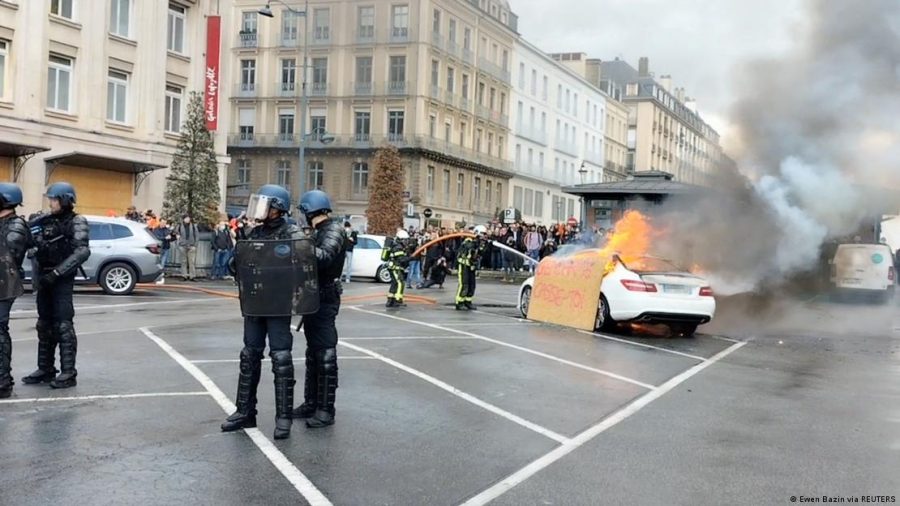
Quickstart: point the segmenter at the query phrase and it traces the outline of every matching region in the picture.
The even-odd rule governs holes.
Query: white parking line
[[[546,428],[524,419],[456,388],[438,379],[396,361],[378,353],[350,343],[339,341],[339,345],[368,355],[415,376],[473,404],[515,423],[560,443],[566,443],[569,439]]]
[[[463,322],[434,322],[438,325],[457,326],[509,326],[532,325],[541,325],[535,322],[522,321],[524,322],[501,322],[485,323]]]
[[[472,339],[471,337],[451,335],[449,336],[402,336],[396,337],[392,336],[382,337],[341,337],[340,340],[415,340],[434,340],[445,339],[453,340]]]
[[[51,402],[74,401],[105,400],[125,399],[148,398],[171,397],[206,396],[211,395],[207,391],[198,391],[196,392],[178,392],[156,393],[144,393],[111,395],[94,395],[70,397],[56,397],[16,399],[0,400],[0,404],[29,403],[40,403]]]
[[[75,310],[79,312],[82,311],[96,309],[113,309],[131,307],[154,305],[182,304],[187,303],[197,303],[218,302],[225,301],[230,299],[208,297],[203,298],[187,299],[181,299],[162,301],[156,301],[133,303],[83,306],[76,306]],[[28,314],[37,314],[37,309],[31,310],[21,310],[11,311],[11,315]]]
[[[98,335],[102,334],[123,332],[134,331],[138,331],[139,327],[132,327],[130,328],[124,328],[101,330],[90,331],[80,332],[76,332],[77,336],[80,337],[90,335]],[[35,341],[37,340],[37,337],[31,337],[29,338],[25,338],[13,339],[12,342]]]
[[[331,506],[331,503],[299,469],[270,441],[256,428],[244,429],[244,431],[269,460],[288,480],[303,497],[309,503],[314,506]],[[144,327],[140,329],[143,334],[155,343],[201,384],[223,410],[226,414],[230,414],[237,408],[209,377],[160,337],[156,336],[149,328]]]
[[[461,330],[423,322],[363,309],[359,308],[352,308],[357,311],[405,322],[430,327],[439,330],[452,332],[514,349],[574,367],[592,372],[625,382],[633,384],[649,390],[655,390],[655,386],[614,373],[575,362],[552,355],[524,347]]]
[[[686,357],[695,360],[704,361],[708,359],[695,355],[668,349],[647,344],[623,339],[595,332],[591,332],[580,329],[575,329],[580,333],[612,341],[624,343],[633,345],[645,348],[657,350],[669,353]]]
[[[488,503],[590,441],[612,427],[623,421],[701,371],[722,359],[746,344],[745,342],[737,342],[728,348],[667,381],[655,390],[647,393],[605,419],[601,422],[591,427],[496,484],[463,503],[463,506],[480,506]]]
[[[191,360],[190,362],[194,364],[204,364],[227,363],[239,363],[240,359],[202,359],[198,360]],[[339,356],[338,360],[374,360],[374,357],[366,356]],[[305,362],[305,358],[295,358],[292,362]],[[270,359],[263,359],[263,362],[270,362]]]
[[[732,343],[736,343],[743,342],[738,340],[722,336],[707,334],[707,336],[716,339]]]

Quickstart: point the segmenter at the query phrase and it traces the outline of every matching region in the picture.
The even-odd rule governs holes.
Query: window
[[[291,109],[281,109],[279,112],[279,135],[281,140],[290,141],[293,139],[294,129],[294,111]]]
[[[475,176],[473,186],[473,200],[476,207],[480,206],[481,196],[481,178]]]
[[[455,86],[455,70],[451,67],[447,67],[447,92],[453,93]]]
[[[520,62],[519,69],[519,76],[518,85],[520,89],[524,91],[525,87],[525,66],[524,62]]]
[[[462,77],[461,90],[461,96],[466,99],[468,99],[469,91],[469,75],[463,73]]]
[[[394,38],[408,38],[409,16],[409,5],[394,5],[392,8],[392,29],[391,36]]]
[[[47,108],[63,111],[69,111],[70,107],[70,99],[73,68],[73,59],[50,55],[49,62],[47,99]]]
[[[503,150],[504,144],[504,137],[502,136],[498,136],[498,156],[501,158],[505,158],[505,154]]]
[[[356,111],[355,116],[355,139],[358,141],[368,141],[370,137],[371,119],[371,113],[367,111]]]
[[[496,89],[492,87],[490,88],[489,99],[489,107],[492,111],[493,110],[495,109],[496,99]]]
[[[457,201],[461,206],[464,194],[465,176],[462,172],[457,175]]]
[[[4,40],[0,40],[0,100],[5,96],[5,74],[6,64],[8,52],[8,42]]]
[[[429,201],[433,200],[434,196],[435,183],[434,179],[435,175],[435,168],[432,166],[428,166],[427,169],[426,186],[426,190]]]
[[[239,110],[239,125],[240,141],[251,141],[254,139],[255,123],[255,109],[243,108]]]
[[[388,111],[388,126],[389,140],[393,141],[402,140],[404,133],[404,111]]]
[[[502,50],[501,66],[504,71],[508,71],[509,69],[509,55],[508,50]]]
[[[74,0],[51,0],[51,6],[50,10],[51,14],[65,18],[69,19],[73,19],[73,8]]]
[[[562,84],[558,85],[557,94],[557,109],[561,109],[562,107]]]
[[[496,201],[498,206],[502,206],[503,201],[502,196],[502,185],[500,182],[496,183]]]
[[[449,24],[448,37],[451,44],[453,44],[455,49],[456,37],[456,19],[450,19]]]
[[[281,35],[282,45],[287,46],[292,46],[297,45],[298,35],[298,22],[299,16],[286,9],[282,11],[282,18]]]
[[[324,169],[322,161],[311,161],[307,163],[308,182],[308,189],[322,189],[324,186]]]
[[[295,89],[297,67],[296,64],[296,59],[292,58],[287,59],[282,59],[281,64],[281,87],[282,91],[294,91]]]
[[[529,215],[529,216],[533,215],[534,190],[530,189],[525,189],[524,198],[524,209],[523,213]]]
[[[465,143],[466,128],[467,126],[465,122],[461,122],[459,128],[459,143],[462,147]]]
[[[500,110],[501,114],[506,114],[506,96],[505,92],[501,92],[500,95],[500,104],[499,102]]]
[[[539,173],[541,174],[543,173],[544,157],[544,153],[540,151],[539,156],[538,165]]]
[[[452,129],[452,125],[449,121],[445,123],[444,138],[445,142],[449,143],[451,139]]]
[[[108,75],[107,98],[107,119],[111,121],[122,123],[126,122],[128,79],[128,75],[119,71],[109,70]]]
[[[326,116],[311,115],[311,128],[310,132],[312,133],[314,139],[318,139],[321,137],[322,133],[326,132]]]
[[[176,133],[180,132],[181,122],[181,117],[183,90],[177,86],[166,85],[165,112],[165,131]]]
[[[492,201],[493,196],[492,195],[492,181],[488,180],[487,182],[486,180],[485,193],[485,198],[486,204],[490,205]]]
[[[356,84],[369,84],[372,82],[373,74],[372,75],[373,59],[371,56],[361,56],[356,58]]]
[[[248,11],[246,12],[242,12],[242,19],[241,32],[245,34],[256,34],[258,29],[258,13],[255,11]]]
[[[437,9],[434,9],[433,16],[433,25],[432,30],[434,34],[439,35],[441,26],[441,11]]]
[[[355,162],[352,167],[352,193],[356,195],[360,195],[367,192],[368,184],[368,165],[364,162]]]
[[[185,51],[184,42],[184,38],[186,14],[186,9],[180,6],[171,3],[168,10],[167,35],[167,50],[183,54]]]
[[[252,164],[251,160],[247,159],[238,160],[237,171],[237,184],[250,184],[251,180],[251,172]]]
[[[492,155],[493,151],[494,135],[492,132],[488,132],[487,135],[487,153]]]
[[[537,71],[533,68],[531,75],[531,95],[536,97],[537,93]]]
[[[546,112],[542,112],[541,115],[541,130],[540,130],[542,135],[545,135],[546,131],[546,121],[547,117]]]
[[[330,29],[329,22],[330,10],[327,8],[318,8],[313,10],[314,26],[314,40],[320,42],[330,40]]]
[[[129,37],[130,33],[130,18],[131,0],[111,0],[111,6],[109,26],[109,32],[116,35],[124,37]]]
[[[464,38],[463,45],[464,49],[469,50],[471,50],[471,29],[467,27],[464,30]]]
[[[516,167],[515,166],[516,171],[521,169],[522,147],[520,144],[516,144],[515,151],[515,161]]]
[[[256,60],[241,60],[241,91],[255,91]]]
[[[405,85],[406,77],[406,58],[405,54],[400,56],[390,56],[390,81],[392,84],[392,89],[402,84]]]
[[[542,97],[545,102],[548,98],[548,78],[545,74],[545,76],[543,76],[543,80]]]
[[[567,89],[566,92],[565,110],[567,113],[570,112],[571,108],[571,94],[569,89]]]
[[[102,223],[95,223],[91,222],[89,225],[89,236],[91,240],[111,240],[113,236],[110,224]]]
[[[440,62],[437,60],[432,60],[431,69],[431,84],[433,88],[437,88],[439,85],[439,68]]]
[[[574,92],[573,105],[573,116],[578,116],[578,94]]]
[[[437,119],[435,115],[430,115],[429,118],[429,134],[433,139],[436,135],[436,119]]]
[[[475,149],[477,152],[481,152],[482,148],[482,144],[483,130],[479,128],[477,130],[476,128],[475,145]]]
[[[312,65],[313,74],[312,85],[312,91],[321,93],[327,90],[327,76],[328,58],[312,58]]]
[[[513,203],[513,207],[521,211],[523,210],[523,188],[518,186],[514,186]]]
[[[358,35],[359,39],[372,39],[375,35],[375,8],[372,6],[364,6],[359,8],[358,13],[359,20]]]
[[[450,188],[450,181],[451,177],[450,170],[444,168],[443,173],[443,201],[446,206],[449,202]]]
[[[478,105],[484,105],[485,91],[485,84],[483,83],[479,83],[478,86],[478,98],[477,96]]]
[[[568,204],[567,208],[568,212],[567,216],[572,217],[574,216],[574,200],[572,199],[567,199],[568,203]]]
[[[287,160],[279,160],[276,165],[276,184],[286,188],[290,187],[290,182],[291,162]]]

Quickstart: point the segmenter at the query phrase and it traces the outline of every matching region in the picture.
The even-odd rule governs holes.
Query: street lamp
[[[306,75],[308,66],[307,61],[308,21],[308,0],[304,1],[304,7],[302,11],[291,7],[281,0],[274,0],[282,5],[296,17],[304,17],[303,35],[302,50],[298,39],[298,53],[302,51],[301,62],[301,83],[300,118],[299,155],[298,180],[297,184],[298,192],[298,203],[305,191],[305,179],[304,174],[305,170],[306,124],[306,119],[308,106],[307,85]],[[265,6],[257,12],[264,17],[273,18],[274,14],[271,9],[272,2],[268,1]],[[299,40],[300,33],[299,18],[296,22]]]
[[[580,223],[583,230],[585,227],[586,214],[585,205],[585,200],[583,194],[580,198],[581,207],[580,218]],[[585,166],[585,162],[582,162],[578,172],[581,177],[581,184],[584,185],[585,183],[585,177],[588,172]]]

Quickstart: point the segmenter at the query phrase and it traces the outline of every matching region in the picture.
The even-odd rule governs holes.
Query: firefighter
[[[21,380],[26,384],[49,383],[52,388],[69,388],[77,385],[77,372],[76,367],[77,339],[73,322],[74,317],[73,292],[76,273],[80,267],[90,256],[89,239],[89,226],[85,217],[74,212],[76,194],[73,186],[65,182],[57,182],[48,187],[46,194],[50,204],[50,213],[42,215],[29,225],[37,247],[34,257],[38,268],[33,273],[37,294],[38,369]],[[55,355],[57,344],[60,352],[60,374],[56,376]]]
[[[404,306],[404,289],[406,281],[406,269],[410,261],[409,251],[406,244],[409,238],[409,233],[402,229],[398,229],[393,240],[387,240],[382,251],[381,260],[387,262],[387,267],[391,275],[391,282],[385,307],[390,308]]]
[[[486,247],[486,227],[480,225],[470,229],[477,237],[466,237],[460,246],[457,255],[459,285],[456,300],[456,310],[472,310],[476,309],[472,303],[476,286],[476,272],[480,258]]]
[[[14,383],[11,373],[11,360],[12,344],[9,328],[10,310],[16,298],[24,293],[21,272],[21,267],[27,250],[31,242],[30,231],[24,219],[16,214],[15,209],[22,204],[23,197],[21,189],[13,183],[0,183],[0,399],[10,397]]]

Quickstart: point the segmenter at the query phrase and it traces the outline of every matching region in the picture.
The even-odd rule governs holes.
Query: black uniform
[[[14,383],[11,373],[11,359],[12,345],[9,329],[10,310],[16,298],[25,292],[22,284],[21,267],[27,250],[31,242],[31,234],[24,219],[14,214],[0,219],[0,398],[9,397]]]
[[[89,240],[89,226],[86,219],[69,208],[55,214],[43,215],[30,225],[37,249],[35,255],[37,269],[33,274],[33,281],[37,291],[37,304],[38,318],[36,326],[38,337],[38,370],[23,379],[24,383],[31,384],[50,381],[53,388],[62,388],[76,385],[76,362],[77,340],[73,322],[74,317],[73,294],[74,282],[77,270],[90,257]],[[58,343],[60,350],[61,375],[55,378],[55,350]]]
[[[239,381],[236,401],[237,413],[228,419],[222,428],[226,431],[255,426],[257,391],[261,373],[261,362],[266,346],[267,337],[274,378],[276,409],[276,423],[279,418],[287,418],[289,423],[293,406],[293,393],[295,382],[292,354],[293,338],[290,327],[291,323],[291,316],[266,317],[244,316],[244,347],[240,354],[240,366]],[[283,217],[256,225],[248,235],[249,240],[302,239],[304,235],[298,226],[288,223]],[[276,427],[276,438],[287,437],[290,427],[288,423],[285,433],[279,435]]]
[[[387,262],[387,268],[391,275],[391,281],[387,298],[386,307],[394,307],[399,305],[403,305],[404,295],[404,287],[406,286],[407,274],[407,269],[411,260],[408,249],[402,240],[394,239],[391,243],[386,243],[381,254],[381,260]]]
[[[304,403],[294,411],[295,418],[306,418],[308,427],[321,427],[333,424],[335,395],[338,384],[338,369],[336,349],[338,337],[335,320],[339,312],[341,289],[340,282],[345,256],[344,234],[342,223],[330,217],[314,227],[320,295],[320,303],[318,312],[303,317],[302,324],[307,341]]]
[[[476,272],[481,255],[484,249],[484,241],[480,239],[474,239],[467,237],[461,244],[457,254],[458,272],[459,284],[456,299],[456,309],[475,309],[472,303],[476,286]]]

